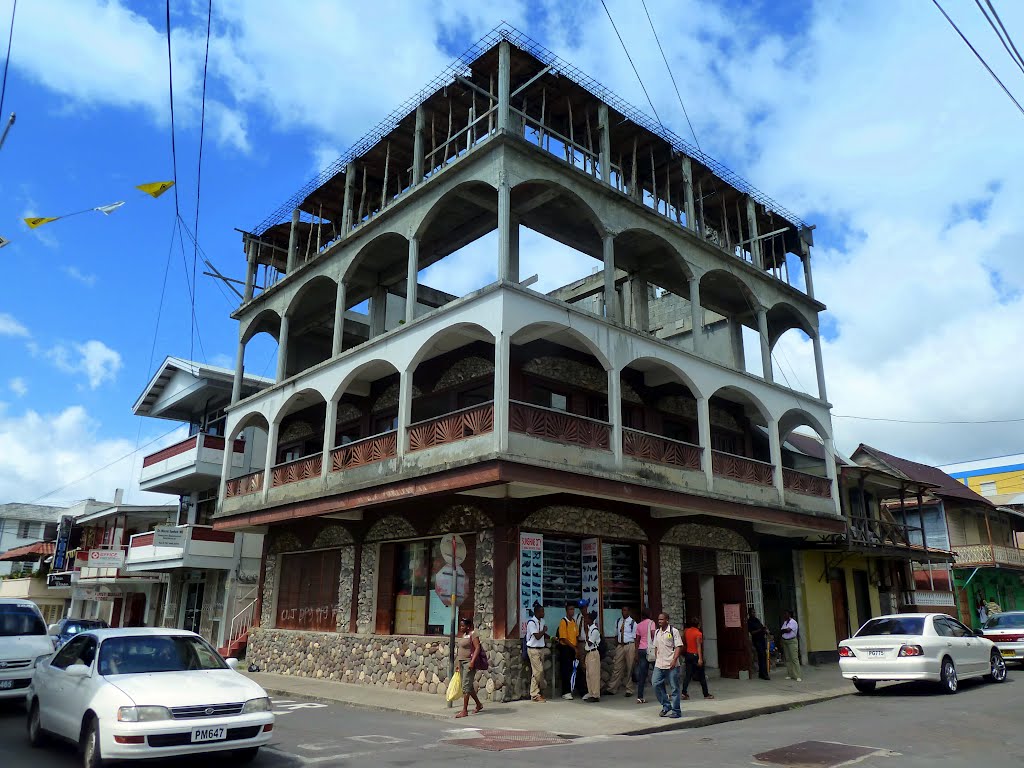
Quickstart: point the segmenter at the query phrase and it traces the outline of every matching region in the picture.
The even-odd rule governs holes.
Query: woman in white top
[[[582,700],[588,702],[598,702],[600,698],[601,672],[601,663],[599,650],[601,639],[600,629],[598,625],[596,611],[585,615],[585,640],[584,644],[587,693]]]

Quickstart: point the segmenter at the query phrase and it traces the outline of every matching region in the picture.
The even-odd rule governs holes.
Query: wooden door
[[[142,627],[145,623],[145,611],[146,597],[144,593],[131,593],[127,598],[124,604],[124,614],[121,626],[126,627]]]
[[[833,577],[830,581],[831,588],[836,644],[850,637],[848,603],[845,580]]]
[[[744,576],[738,575],[716,575],[714,579],[715,609],[718,636],[717,640],[719,668],[721,677],[738,678],[740,671],[750,671],[750,657],[745,619],[746,615],[746,588]]]
[[[700,618],[701,612],[700,576],[696,573],[682,573],[682,586],[684,602],[683,615],[676,617],[670,617],[674,626],[682,629],[691,618]]]

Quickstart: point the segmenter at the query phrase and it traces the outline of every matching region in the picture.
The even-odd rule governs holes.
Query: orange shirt
[[[699,646],[703,638],[701,630],[695,627],[689,627],[684,630],[684,651],[689,654],[697,655]]]

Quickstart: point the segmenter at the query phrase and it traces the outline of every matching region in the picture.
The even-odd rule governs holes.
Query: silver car
[[[992,641],[980,636],[954,618],[944,614],[898,614],[874,618],[865,623],[855,636],[839,643],[840,668],[844,678],[852,680],[857,690],[863,693],[871,693],[879,681],[928,681],[940,683],[945,693],[956,694],[961,680],[981,676],[998,683],[1005,681],[1007,673],[1004,659]]]
[[[1007,662],[1024,662],[1024,611],[1010,611],[992,615],[988,619],[983,629],[984,636],[995,644]]]

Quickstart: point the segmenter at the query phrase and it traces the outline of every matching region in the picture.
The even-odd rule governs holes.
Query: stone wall
[[[447,687],[449,647],[447,638],[415,636],[364,636],[345,633],[327,633],[259,628],[250,633],[247,659],[257,664],[263,672],[444,695]],[[497,641],[480,638],[490,661],[489,671],[477,673],[477,685],[482,698],[492,701],[511,701],[528,695],[528,673],[520,656],[520,645],[518,640]],[[551,673],[549,659],[547,674]]]
[[[337,610],[337,631],[346,633],[349,629],[354,585],[355,567],[355,546],[342,546],[340,550],[339,584]]]
[[[523,522],[521,528],[527,531],[553,531],[577,534],[584,532],[589,536],[645,541],[648,537],[646,533],[636,521],[623,515],[605,511],[572,506],[555,505],[543,508],[532,513]]]
[[[662,603],[660,607],[652,606],[653,611],[665,610],[671,617],[682,617],[683,603],[680,549],[676,546],[662,543],[659,548],[660,560]]]
[[[361,634],[371,634],[375,628],[376,577],[377,545],[372,543],[362,545],[362,551],[360,569],[360,581],[358,587],[357,610],[357,632]]]
[[[493,633],[494,601],[494,530],[482,530],[476,534],[475,570],[474,589],[474,621],[475,627],[481,638],[491,637]]]
[[[265,559],[263,588],[262,595],[260,619],[260,626],[269,628],[274,626],[275,598],[278,556],[273,554],[268,554]]]

